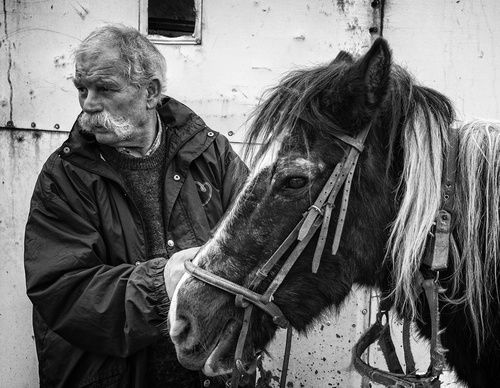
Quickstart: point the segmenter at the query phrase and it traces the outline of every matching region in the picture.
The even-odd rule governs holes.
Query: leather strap
[[[284,355],[282,367],[282,372],[280,380],[280,388],[286,388],[287,371],[288,371],[289,360],[291,352],[292,332],[292,328],[290,325],[287,329]]]
[[[243,321],[242,328],[240,332],[235,352],[235,364],[233,370],[235,371],[232,375],[231,383],[231,387],[238,387],[240,380],[244,379],[248,375],[245,369],[242,361],[245,342],[248,333],[250,320],[252,312],[254,306],[250,304],[245,308]]]
[[[404,319],[403,324],[403,331],[402,331],[404,355],[406,368],[406,374],[411,375],[416,374],[416,366],[412,351],[411,350],[410,338],[411,326],[411,321],[407,319]]]
[[[449,249],[452,237],[451,233],[452,229],[452,220],[455,191],[455,187],[457,164],[459,148],[459,133],[457,128],[450,128],[448,153],[447,157],[442,186],[442,206],[436,217],[434,235],[431,244],[430,254],[424,256],[423,263],[427,265],[434,271],[439,271],[447,268],[449,253]]]
[[[429,306],[431,319],[431,341],[430,345],[431,369],[431,374],[434,376],[439,376],[442,372],[445,365],[444,350],[441,343],[440,328],[440,324],[439,303],[438,299],[439,289],[438,283],[436,279],[425,279],[422,284]]]
[[[269,314],[277,325],[283,328],[288,327],[288,322],[278,306],[274,302],[269,302],[265,304],[260,301],[261,295],[244,287],[238,285],[214,274],[202,269],[191,262],[188,259],[185,263],[186,271],[196,278],[225,291],[237,296],[240,295],[245,299]]]
[[[377,318],[376,322],[365,333],[355,345],[353,349],[353,364],[355,368],[362,376],[366,376],[372,381],[385,387],[404,388],[436,388],[440,386],[439,379],[432,376],[426,375],[422,376],[388,372],[371,366],[362,360],[362,356],[367,348],[383,336],[384,331],[389,330],[389,323],[382,324],[381,319]]]

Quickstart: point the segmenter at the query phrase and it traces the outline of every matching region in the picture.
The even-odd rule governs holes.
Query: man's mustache
[[[91,131],[92,128],[97,127],[102,127],[107,130],[119,130],[129,126],[130,125],[128,120],[124,118],[115,118],[105,110],[100,112],[92,113],[88,113],[84,112],[80,115],[78,121],[82,129],[86,131]]]

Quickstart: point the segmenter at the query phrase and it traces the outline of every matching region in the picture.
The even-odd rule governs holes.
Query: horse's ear
[[[390,48],[384,39],[378,38],[367,52],[362,57],[346,67],[341,79],[327,96],[330,100],[329,104],[335,109],[335,115],[340,125],[346,129],[359,130],[369,123],[373,119],[377,109],[381,106],[388,94],[392,59]]]
[[[347,52],[342,50],[339,53],[331,63],[334,64],[345,62],[350,64],[354,62],[354,60],[351,54]]]
[[[356,64],[357,71],[359,76],[363,77],[364,82],[366,89],[365,91],[368,104],[374,107],[378,107],[384,99],[387,93],[389,82],[392,58],[391,51],[388,44],[384,38],[377,38],[368,51]]]

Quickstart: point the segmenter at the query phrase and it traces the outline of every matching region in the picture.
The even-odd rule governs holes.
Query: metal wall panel
[[[0,49],[0,128],[0,137],[2,192],[1,235],[7,258],[0,260],[5,271],[1,273],[0,291],[10,298],[0,300],[0,311],[9,311],[0,322],[0,330],[13,330],[14,336],[2,336],[0,376],[10,386],[35,386],[37,381],[37,365],[31,328],[31,305],[25,294],[22,254],[23,235],[30,195],[39,169],[52,150],[62,142],[71,126],[79,110],[76,94],[70,78],[73,72],[71,51],[91,30],[106,22],[118,22],[139,27],[139,10],[145,11],[145,1],[134,0],[101,2],[88,0],[69,1],[56,0],[31,2],[8,1],[3,3],[4,22],[0,31],[2,42]],[[225,134],[235,143],[241,141],[244,131],[244,123],[251,109],[257,104],[263,90],[276,83],[283,73],[296,66],[311,65],[332,59],[341,48],[359,54],[370,45],[371,36],[368,30],[377,14],[368,1],[342,2],[311,1],[307,3],[284,1],[227,2],[217,0],[205,2],[203,8],[203,41],[201,45],[159,45],[160,49],[167,59],[168,94],[183,101],[197,111],[215,129]],[[329,382],[331,371],[335,367],[334,381],[359,381],[359,376],[349,371],[347,357],[352,341],[366,326],[366,319],[357,306],[346,312],[350,325],[339,327],[336,321],[317,329],[319,339],[296,343],[292,362],[295,372],[290,375],[310,386],[318,381]],[[336,349],[331,357],[315,350],[317,346]],[[309,361],[302,357],[303,348],[311,353]],[[321,360],[326,357],[333,362],[333,367]],[[19,128],[32,128],[32,131],[19,131]],[[266,368],[272,369],[276,366],[271,362]]]
[[[32,328],[31,303],[26,295],[23,258],[24,227],[26,223],[29,203],[38,173],[49,154],[57,148],[67,136],[67,133],[10,129],[6,130],[0,129],[0,293],[0,371],[0,388],[38,387],[38,368]]]
[[[73,71],[71,52],[85,36],[98,26],[111,21],[137,26],[139,9],[138,0],[121,1],[117,0],[98,1],[84,0],[22,1],[8,0],[0,4],[3,16],[0,31],[2,42],[0,46],[0,125],[18,128],[32,128],[50,130],[69,130],[79,109],[76,92],[71,79]]]
[[[445,0],[441,1],[425,0],[416,1],[406,0],[386,2],[384,22],[384,35],[392,46],[395,60],[407,67],[422,83],[443,93],[452,99],[458,112],[460,118],[485,118],[500,119],[500,46],[498,39],[500,32],[500,2],[493,0]]]
[[[0,4],[2,15],[0,29],[0,128],[0,245],[4,252],[0,259],[0,310],[0,387],[37,387],[37,364],[31,327],[31,305],[25,294],[22,252],[23,236],[30,196],[40,167],[49,154],[63,141],[79,110],[76,93],[70,79],[73,69],[70,56],[71,50],[94,28],[106,22],[122,22],[139,28],[140,10],[144,11],[147,0],[81,0],[23,1],[7,0]],[[208,0],[203,3],[203,40],[201,45],[159,45],[167,60],[168,94],[183,101],[197,111],[214,129],[227,135],[238,149],[246,128],[245,121],[265,89],[275,84],[282,74],[294,67],[329,61],[342,49],[361,54],[369,47],[372,38],[369,27],[381,28],[379,11],[368,0],[291,2],[287,0],[234,1]],[[405,65],[424,83],[441,91],[453,99],[461,115],[500,118],[499,98],[495,91],[500,89],[497,73],[500,46],[493,41],[499,33],[499,4],[496,0],[466,1],[449,0],[441,1],[386,1],[382,32],[393,48],[395,60]],[[294,387],[359,387],[362,379],[350,368],[350,349],[373,315],[371,296],[365,289],[354,293],[340,314],[327,315],[304,337],[296,340],[292,346],[289,381]],[[279,333],[270,350],[275,359],[266,358],[265,367],[270,372],[274,387],[281,368],[283,333]],[[426,345],[417,347],[422,369],[426,367]],[[380,356],[371,350],[370,360],[383,368]],[[451,374],[444,386],[457,387]]]

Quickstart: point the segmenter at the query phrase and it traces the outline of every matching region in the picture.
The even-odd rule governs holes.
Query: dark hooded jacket
[[[38,356],[41,387],[145,387],[146,347],[161,338],[160,327],[165,324],[169,303],[162,272],[168,258],[147,259],[147,238],[141,216],[116,172],[102,159],[95,139],[83,137],[75,124],[66,142],[48,158],[40,174],[35,187],[25,233],[25,268],[28,295],[34,306],[33,322]],[[171,98],[165,98],[158,110],[162,121],[167,127],[168,148],[164,190],[164,221],[168,254],[204,243],[235,197],[247,170],[226,139],[212,130],[190,109]]]

